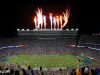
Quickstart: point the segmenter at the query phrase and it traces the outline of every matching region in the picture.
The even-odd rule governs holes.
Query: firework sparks
[[[37,17],[35,17],[34,20],[35,26],[35,30],[37,27]]]
[[[54,29],[55,31],[56,29],[56,19],[57,18],[53,17]]]
[[[50,26],[51,25],[51,31],[53,28],[54,27],[54,30],[56,30],[56,29],[59,30],[60,29],[62,30],[67,24],[68,23],[68,20],[70,15],[70,10],[69,9],[66,9],[66,11],[65,12],[63,12],[63,15],[60,15],[60,16],[58,15],[58,16],[54,16],[53,18],[52,13],[49,13]],[[41,29],[41,31],[44,25],[44,29],[46,29],[47,23],[46,23],[46,16],[45,15],[42,15],[43,12],[42,12],[42,9],[38,8],[37,11],[35,12],[36,13],[36,16],[34,17],[34,24],[35,24],[35,27],[36,29]],[[53,26],[54,25],[54,26]]]
[[[66,10],[65,14],[63,11],[63,15],[64,25],[63,23],[62,28],[66,26],[67,25],[70,14],[70,10],[66,9]]]
[[[62,23],[63,19],[62,21],[62,15],[60,15],[60,23],[61,27],[60,25],[61,28],[59,29],[62,29]]]
[[[56,16],[57,24],[57,28],[59,31],[59,16]]]
[[[46,29],[46,16],[43,16],[43,17],[44,29]]]
[[[36,12],[38,23],[38,27],[40,30],[40,24],[41,26],[41,30],[42,28],[43,23],[42,14],[42,9],[38,8],[38,10]]]
[[[52,29],[52,13],[49,13],[49,15],[51,26],[51,31]]]

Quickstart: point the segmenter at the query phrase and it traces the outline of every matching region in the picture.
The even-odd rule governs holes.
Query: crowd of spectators
[[[100,75],[100,67],[96,66],[95,67],[91,67],[87,65],[81,67],[71,68],[68,67],[64,69],[63,68],[59,68],[55,70],[56,69],[50,68],[51,69],[46,69],[42,67],[40,67],[37,69],[34,68],[30,66],[25,67],[21,65],[15,65],[17,66],[13,65],[6,65],[4,64],[0,66],[0,75]]]
[[[82,36],[79,41],[80,43],[79,45],[81,46],[82,45],[86,47],[72,47],[69,45],[75,45],[76,38],[74,37],[75,38],[70,37],[66,38],[52,39],[34,39],[34,37],[30,36],[19,36],[19,38],[0,38],[0,61],[4,61],[5,60],[1,59],[7,56],[9,56],[21,54],[38,55],[44,55],[57,54],[61,54],[65,53],[74,52],[80,53],[90,57],[92,57],[99,62],[100,62],[100,50],[96,50],[92,49],[94,50],[87,48],[89,47],[98,48],[100,49],[100,36],[93,35],[91,36]],[[56,70],[57,71],[50,69],[52,70],[43,70],[43,73],[45,74],[42,74],[41,70],[36,70],[30,67],[30,66],[26,69],[27,68],[23,69],[21,66],[21,69],[18,65],[17,68],[15,66],[11,67],[6,66],[6,68],[0,65],[0,75],[6,75],[3,73],[6,73],[10,75],[19,75],[21,71],[22,75],[27,75],[23,73],[28,73],[30,72],[28,71],[33,69],[33,72],[35,73],[31,74],[27,74],[30,75],[57,75],[61,74],[62,75],[66,75],[67,73],[67,68],[66,71],[62,72],[62,69]],[[91,71],[92,71],[93,75],[94,75],[99,75],[100,74],[100,70],[98,70],[98,74],[97,73],[97,68],[89,68],[88,74]],[[69,75],[79,75],[75,72],[77,72],[77,69],[71,69],[69,73]],[[79,71],[83,74],[81,75],[88,75],[86,74],[84,74],[81,67],[80,68],[78,71]],[[17,46],[13,48],[6,48],[9,46]],[[21,46],[19,45],[23,45],[23,46]],[[26,46],[24,46],[24,45],[28,45]],[[18,70],[19,68],[20,70],[20,71]],[[1,48],[2,47],[4,48]],[[65,74],[62,74],[63,73]]]
[[[100,49],[100,44],[99,39],[100,41],[100,36],[82,36],[79,41],[80,43],[80,45],[86,46],[83,48],[73,48],[69,46],[74,44],[75,45],[76,38],[74,37],[75,38],[71,37],[66,38],[52,39],[34,39],[34,37],[33,36],[29,36],[25,35],[27,36],[23,35],[25,36],[19,36],[19,38],[0,38],[0,48],[3,47],[5,47],[1,49],[0,50],[0,57],[10,55],[23,54],[27,54],[38,55],[42,55],[57,54],[61,54],[69,52],[80,52],[80,53],[95,57],[98,57],[99,59],[100,54],[100,50],[96,50],[90,49],[87,47],[91,47]],[[9,48],[4,48],[7,47],[9,46],[18,46],[20,47]],[[26,46],[20,46],[22,45],[28,45]]]

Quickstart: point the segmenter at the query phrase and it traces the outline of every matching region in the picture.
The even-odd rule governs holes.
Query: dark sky
[[[42,8],[43,10],[43,15],[46,15],[48,19],[49,15],[49,13],[52,12],[54,16],[58,15],[62,15],[62,12],[65,12],[65,10],[69,5],[71,10],[71,11],[70,15],[71,14],[69,18],[69,24],[64,28],[73,27],[75,28],[77,24],[74,24],[77,19],[76,20],[77,16],[77,4],[75,4],[72,6],[71,7],[69,2],[65,2],[67,3],[44,3],[38,4],[40,3],[36,4],[35,3],[29,4],[18,4],[18,22],[17,27],[20,28],[28,28],[33,29],[34,27],[34,22],[33,24],[32,19],[35,15],[36,16],[35,12],[38,7]],[[50,25],[50,23],[46,23],[49,25]]]
[[[79,1],[78,6],[78,27],[80,30],[80,32],[89,34],[90,32],[90,34],[93,33],[99,33],[100,31],[100,7],[99,9],[100,5],[99,2],[96,0],[92,0],[88,2],[86,1]]]
[[[71,16],[70,14],[68,25],[64,28],[71,28],[75,27],[74,28],[78,27],[80,32],[83,33],[95,33],[100,32],[100,14],[99,10],[100,12],[99,6],[100,4],[94,0],[90,0],[90,2],[86,0],[82,1],[83,0],[15,0],[17,1],[9,2],[9,1],[5,3],[4,1],[1,6],[1,10],[0,12],[1,12],[0,16],[1,20],[0,25],[0,36],[3,35],[16,35],[17,33],[16,29],[19,28],[28,28],[33,29],[34,27],[33,28],[32,17],[33,17],[35,13],[34,12],[38,6],[42,8],[43,8],[43,13],[46,15],[48,15],[49,12],[53,12],[56,16],[56,14],[61,14],[61,12],[63,12],[67,6],[68,5],[70,5],[70,12]]]

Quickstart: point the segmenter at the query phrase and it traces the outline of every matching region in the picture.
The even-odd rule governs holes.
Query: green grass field
[[[79,58],[79,56],[74,55],[70,54],[66,54],[64,55],[51,55],[39,56],[25,55],[21,55],[8,57],[6,63],[14,64],[18,64],[23,65],[23,64],[27,66],[30,65],[36,67],[40,67],[41,66],[47,68],[51,68],[66,67],[70,67],[68,66],[73,67],[77,67],[79,64],[78,56]],[[80,63],[80,65],[85,63],[84,60],[85,62],[85,58],[80,57],[82,60]]]

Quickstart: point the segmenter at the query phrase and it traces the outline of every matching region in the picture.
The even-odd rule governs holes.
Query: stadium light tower
[[[68,31],[70,29],[65,29]]]
[[[26,30],[29,31],[29,29]]]
[[[18,32],[20,29],[17,29]]]
[[[21,30],[24,31],[24,29]]]
[[[71,31],[75,30],[73,29],[72,27]]]
[[[76,28],[76,30],[77,32],[78,28]]]

